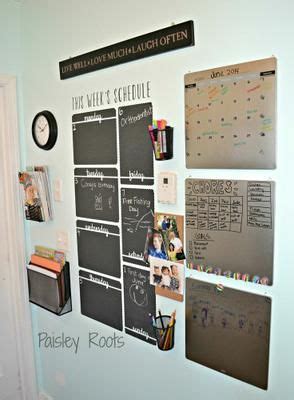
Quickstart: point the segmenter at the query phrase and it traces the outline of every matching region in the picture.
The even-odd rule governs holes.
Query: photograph
[[[183,216],[170,214],[156,213],[155,216],[155,227],[158,232],[162,235],[165,246],[167,252],[168,260],[173,261],[180,261],[186,258],[184,253],[183,246]]]
[[[170,298],[172,294],[176,294],[183,295],[184,271],[184,265],[180,263],[176,263],[166,260],[161,260],[154,257],[150,257],[150,283],[158,288],[164,289],[165,290],[156,293]]]
[[[167,252],[162,234],[157,230],[153,228],[148,228],[144,252],[144,260],[149,263],[149,258],[151,257],[155,257],[160,259],[167,260],[168,258]]]

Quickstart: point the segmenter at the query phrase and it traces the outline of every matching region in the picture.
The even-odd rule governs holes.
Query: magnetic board
[[[123,255],[131,257],[138,258],[142,260],[144,255],[144,251],[148,227],[152,227],[154,223],[154,191],[149,189],[144,189],[122,188],[121,193],[122,227]]]
[[[88,221],[77,220],[77,234],[78,256],[79,266],[88,269],[108,275],[120,278],[121,274],[120,263],[120,241],[119,228],[116,226],[103,224],[99,224]]]
[[[268,278],[270,286],[272,284],[273,276],[274,217],[274,182],[257,181],[186,179],[186,253],[187,261],[194,269],[197,264],[205,266],[221,268],[223,272],[228,271],[250,274],[251,278],[255,275]]]
[[[152,103],[147,103],[143,104],[138,104],[119,108],[118,112],[119,118],[120,165],[121,184],[152,185],[154,181],[153,162],[153,151],[148,129],[148,125],[152,125]]]
[[[152,326],[151,326],[149,314],[155,315],[156,311],[156,303],[155,288],[149,282],[149,271],[125,265],[123,266],[124,286],[125,332],[140,339],[152,344],[156,344],[156,340],[154,334]]]
[[[74,164],[117,164],[117,144],[116,121],[116,110],[113,108],[104,110],[94,111],[72,115],[73,142],[74,160]]]
[[[268,388],[268,369],[271,314],[271,298],[225,287],[220,289],[213,284],[203,282],[195,279],[186,278],[186,358],[218,371],[264,389]]]
[[[276,167],[275,145],[276,139],[276,59],[272,57],[267,59],[222,67],[198,72],[190,73],[185,75],[185,119],[186,141],[186,168],[229,168],[252,169],[272,169]]]
[[[118,206],[118,187],[117,170],[114,168],[109,168],[105,169],[101,168],[76,168],[74,172],[75,176],[75,187],[76,209],[76,216],[86,218],[102,220],[118,222],[119,217]]]
[[[114,328],[122,331],[122,305],[121,284],[119,281],[110,279],[100,275],[80,270],[79,272],[80,290],[81,312],[84,315],[88,317],[101,322]]]

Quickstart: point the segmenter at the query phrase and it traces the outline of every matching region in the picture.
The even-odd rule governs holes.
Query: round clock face
[[[40,115],[36,120],[34,128],[35,137],[37,141],[41,146],[45,146],[47,143],[49,139],[50,130],[49,129],[49,125],[48,121],[44,115]]]
[[[40,148],[44,150],[49,150],[55,145],[57,138],[57,124],[54,115],[49,111],[45,110],[37,114],[34,119],[32,125],[32,133],[33,139],[36,145]]]

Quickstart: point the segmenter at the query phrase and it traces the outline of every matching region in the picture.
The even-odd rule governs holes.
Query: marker
[[[256,283],[260,283],[260,277],[257,275],[255,275],[254,277],[253,275],[252,282]]]
[[[167,153],[167,144],[166,135],[166,131],[164,131],[166,130],[162,131],[163,143],[163,152],[166,153]]]
[[[161,312],[159,309],[159,313],[158,311],[160,319],[162,327],[162,329],[164,329],[164,325]]]
[[[152,125],[149,125],[148,128],[149,133],[152,144],[152,146],[155,154],[155,142],[154,138],[153,129]]]
[[[262,277],[260,280],[260,284],[264,285],[268,285],[269,283],[269,278],[265,276],[266,277]]]
[[[215,267],[213,271],[214,273],[214,274],[218,275],[222,275],[222,269],[218,267],[216,267],[216,269]]]

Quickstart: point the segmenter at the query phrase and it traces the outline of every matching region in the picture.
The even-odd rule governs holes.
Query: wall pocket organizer
[[[43,308],[59,316],[60,316],[72,311],[70,280],[70,266],[68,262],[66,262],[61,271],[57,272],[52,271],[31,263],[27,267],[29,290],[29,298],[30,302]]]

